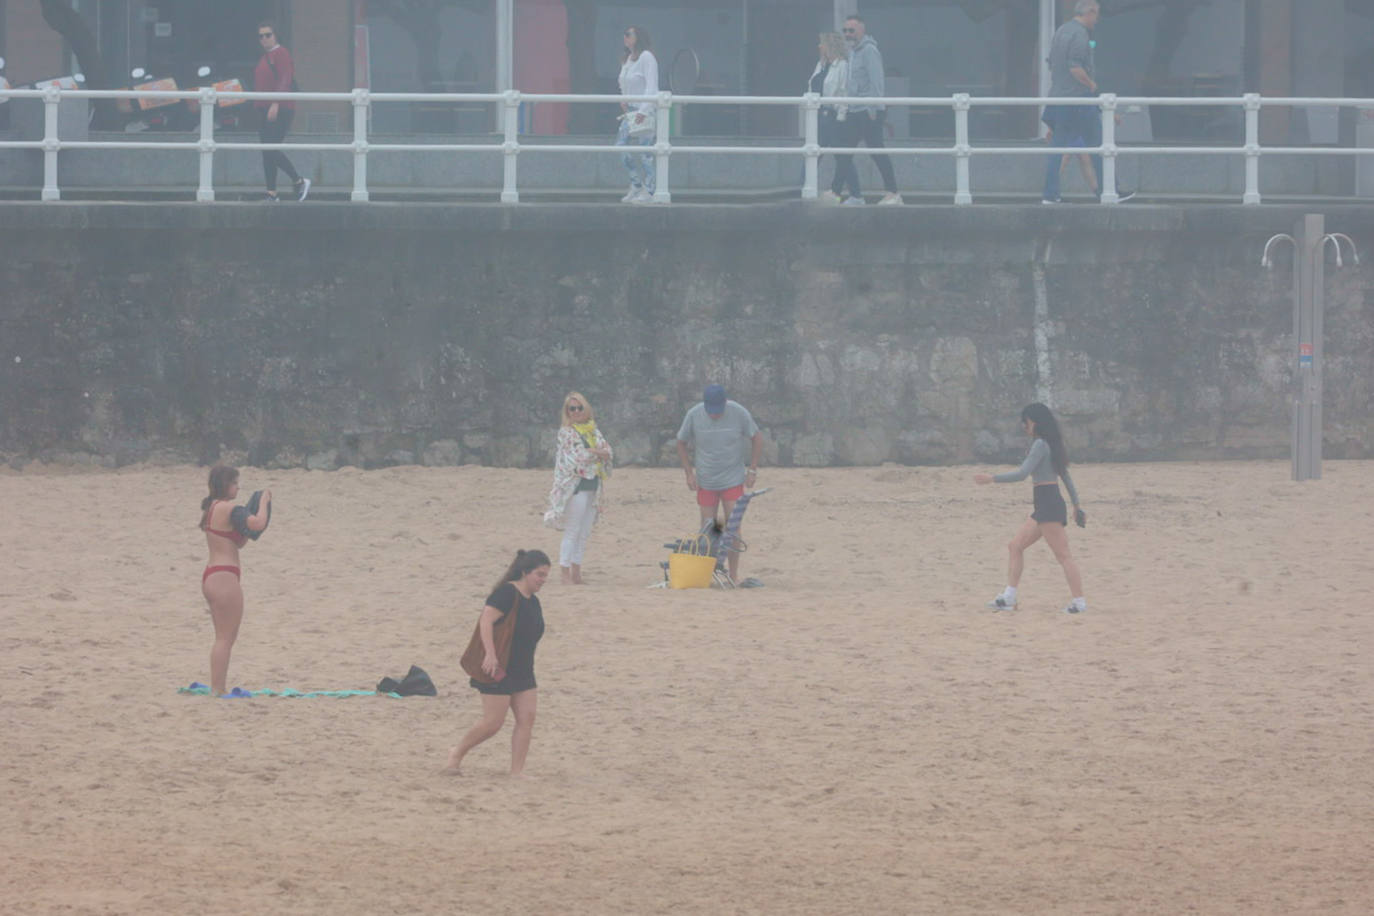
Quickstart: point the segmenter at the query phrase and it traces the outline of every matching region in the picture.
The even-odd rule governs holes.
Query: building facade
[[[94,35],[98,56],[79,61],[70,44],[45,23],[37,2],[0,0],[0,51],[8,80],[17,86],[97,67],[106,86],[123,86],[135,66],[189,85],[198,65],[210,65],[218,78],[249,78],[257,57],[256,22],[271,17],[296,59],[301,87],[322,92],[367,86],[376,91],[481,92],[509,88],[530,92],[615,93],[623,29],[633,23],[651,33],[664,88],[704,95],[789,95],[803,92],[815,58],[818,31],[835,29],[848,13],[859,12],[884,53],[888,95],[927,97],[963,92],[996,97],[1041,95],[1048,85],[1043,59],[1052,30],[1072,14],[1073,0],[231,0],[69,0]],[[1205,96],[1257,91],[1269,96],[1374,97],[1374,0],[1101,0],[1103,14],[1095,34],[1099,84],[1117,95]],[[1126,111],[1120,137],[1125,141],[1184,142],[1240,140],[1239,110],[1161,107]],[[482,134],[495,129],[494,106],[397,102],[373,106],[373,128],[381,134]],[[779,108],[702,105],[675,112],[673,129],[684,136],[795,137],[799,132],[796,114]],[[1330,108],[1264,112],[1265,143],[1340,144],[1352,142],[1354,114]],[[527,133],[603,135],[613,130],[616,106],[542,105],[523,112]],[[893,141],[945,140],[953,136],[953,116],[946,107],[892,109],[889,128]],[[970,130],[979,140],[1021,140],[1038,135],[1039,123],[1030,108],[976,108]],[[310,105],[297,125],[306,132],[337,133],[348,112],[339,106]]]

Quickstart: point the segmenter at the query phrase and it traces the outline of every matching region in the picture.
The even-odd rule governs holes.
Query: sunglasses
[[[580,412],[584,410],[583,405],[577,404],[568,405],[566,409],[570,412]]]
[[[274,33],[269,31],[269,32],[259,32],[259,38],[269,38],[274,37]]]
[[[634,35],[633,30],[628,30],[624,32],[624,37],[633,37]]]
[[[844,34],[855,34],[857,30],[852,28],[845,28],[842,30]]]

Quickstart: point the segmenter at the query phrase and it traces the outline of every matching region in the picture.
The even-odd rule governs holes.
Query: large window
[[[233,3],[206,3],[195,0],[77,0],[76,6],[96,37],[104,79],[112,86],[128,85],[133,68],[142,68],[155,77],[172,77],[183,87],[195,86],[198,67],[209,66],[216,79],[238,77],[250,85],[252,72],[260,54],[255,38],[257,21],[276,16],[280,11],[278,0],[237,0]],[[280,17],[284,43],[289,44],[289,17]]]
[[[625,29],[632,25],[643,27],[651,36],[653,52],[659,63],[659,88],[701,95],[739,95],[745,92],[744,25],[744,3],[739,0],[698,0],[690,5],[679,0],[641,0],[637,3],[599,2],[585,5],[569,0],[569,7],[590,8],[591,20],[583,24],[580,45],[571,46],[572,53],[589,57],[578,92],[617,93]],[[737,135],[743,131],[742,112],[738,106],[703,105],[678,110],[674,129],[681,134]],[[581,123],[584,130],[601,134],[614,132],[615,108],[607,107],[593,124]],[[593,85],[584,85],[589,76]]]
[[[371,89],[380,92],[492,92],[496,90],[496,10],[492,0],[370,0],[366,4]],[[382,133],[485,133],[494,129],[495,122],[491,104],[409,103],[389,102],[376,104],[373,111],[373,128]]]
[[[1243,92],[1246,31],[1246,0],[1101,0],[1102,14],[1094,34],[1097,80],[1103,91],[1124,95],[1167,96],[1238,96]],[[1126,139],[1239,142],[1243,137],[1243,112],[1238,108],[1155,106],[1148,112],[1126,112],[1126,117],[1139,117],[1126,130]]]
[[[948,96],[962,92],[984,96],[1037,96],[1039,67],[1035,59],[1039,0],[863,0],[859,7],[868,32],[878,44],[884,60],[888,96]],[[1036,114],[1030,107],[1005,108],[976,107],[970,112],[970,131],[974,138],[1023,138],[1034,135]],[[949,106],[926,109],[889,109],[888,122],[893,137],[952,138],[955,123]]]
[[[564,0],[569,24],[569,57],[573,92],[617,93],[624,30],[633,24],[649,31],[660,70],[660,89],[696,95],[802,95],[815,60],[818,31],[833,28],[834,0],[582,0]],[[673,133],[692,136],[797,136],[798,113],[777,107],[700,104],[681,106],[673,112]],[[617,105],[598,110],[579,105],[569,115],[573,132],[603,134],[614,131]]]
[[[1344,95],[1353,98],[1374,98],[1374,5],[1365,0],[1345,0],[1345,19],[1342,30],[1345,40],[1344,67]]]

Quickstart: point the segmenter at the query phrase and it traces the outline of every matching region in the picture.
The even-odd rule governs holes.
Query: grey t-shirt
[[[1077,19],[1071,19],[1056,30],[1052,40],[1048,57],[1051,74],[1051,85],[1049,96],[1054,97],[1092,97],[1093,92],[1075,78],[1070,71],[1075,67],[1081,68],[1095,81],[1094,59],[1089,30]]]
[[[1047,441],[1037,436],[1033,441],[1027,455],[1022,464],[1017,470],[994,475],[993,480],[998,483],[1016,482],[1031,476],[1034,485],[1054,483],[1062,477],[1072,503],[1076,508],[1079,504],[1079,497],[1071,477],[1066,469],[1062,475],[1057,472],[1053,463],[1052,452]]]
[[[719,418],[713,418],[706,413],[704,405],[700,402],[686,412],[676,439],[694,445],[694,464],[699,488],[710,490],[725,490],[744,484],[750,441],[759,430],[749,412],[734,400],[727,400],[724,411]]]

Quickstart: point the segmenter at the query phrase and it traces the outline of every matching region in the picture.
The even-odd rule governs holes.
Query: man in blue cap
[[[759,428],[748,411],[738,403],[727,398],[725,389],[720,384],[710,384],[705,389],[702,402],[688,409],[677,435],[677,449],[689,490],[695,492],[703,525],[717,517],[717,505],[723,505],[724,515],[727,521],[736,502],[743,494],[746,486],[753,489],[763,443]],[[732,551],[727,558],[731,579],[738,579],[738,553]],[[746,466],[745,442],[752,443]],[[689,460],[687,444],[693,444],[693,460]]]

